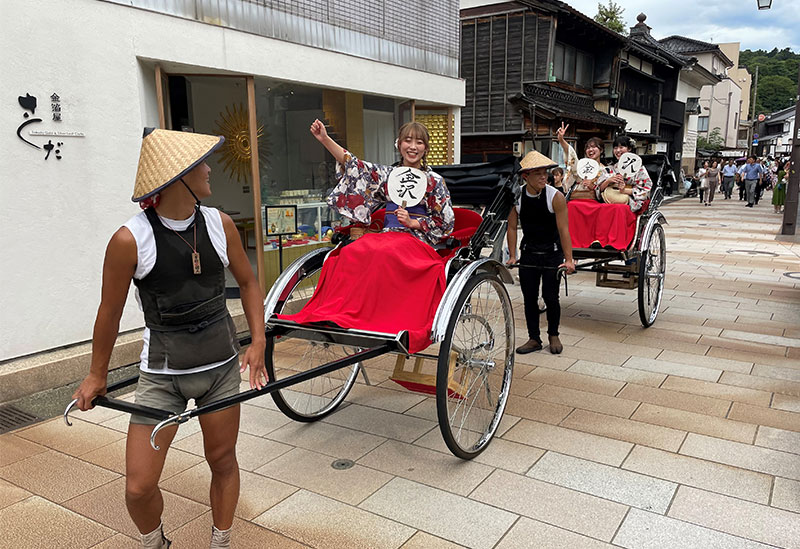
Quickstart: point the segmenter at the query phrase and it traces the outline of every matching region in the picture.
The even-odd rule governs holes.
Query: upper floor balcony
[[[103,0],[105,1],[250,33],[266,37],[318,48],[450,77],[458,78],[459,48],[459,0],[350,0]]]

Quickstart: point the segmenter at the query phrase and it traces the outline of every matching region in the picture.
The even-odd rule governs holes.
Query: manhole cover
[[[34,423],[39,420],[37,417],[27,413],[12,406],[2,406],[0,409],[0,434],[5,433],[30,424]]]
[[[800,281],[800,272],[786,272],[782,275],[793,279],[799,279]]]
[[[354,466],[354,461],[347,459],[340,459],[333,461],[331,465],[333,469],[339,470],[343,470],[348,469]]]
[[[730,254],[745,255],[755,255],[764,256],[777,257],[778,255],[777,253],[765,251],[755,250],[729,250],[726,252]]]

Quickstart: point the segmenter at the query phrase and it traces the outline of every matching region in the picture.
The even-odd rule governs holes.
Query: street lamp
[[[766,10],[771,8],[772,0],[757,0],[758,9],[761,10]]]

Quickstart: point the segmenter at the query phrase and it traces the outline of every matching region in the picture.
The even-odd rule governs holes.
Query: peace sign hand
[[[556,131],[557,137],[559,142],[561,142],[565,141],[564,137],[569,126],[569,124],[565,125],[563,121],[562,121],[560,126]]]

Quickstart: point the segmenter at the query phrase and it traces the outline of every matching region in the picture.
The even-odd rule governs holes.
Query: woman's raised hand
[[[563,121],[562,121],[560,126],[556,131],[558,141],[561,142],[565,141],[564,137],[567,129],[568,129],[569,125],[569,124],[565,125]]]
[[[320,120],[316,119],[310,126],[310,131],[317,140],[321,142],[328,136],[326,129],[323,123]]]

